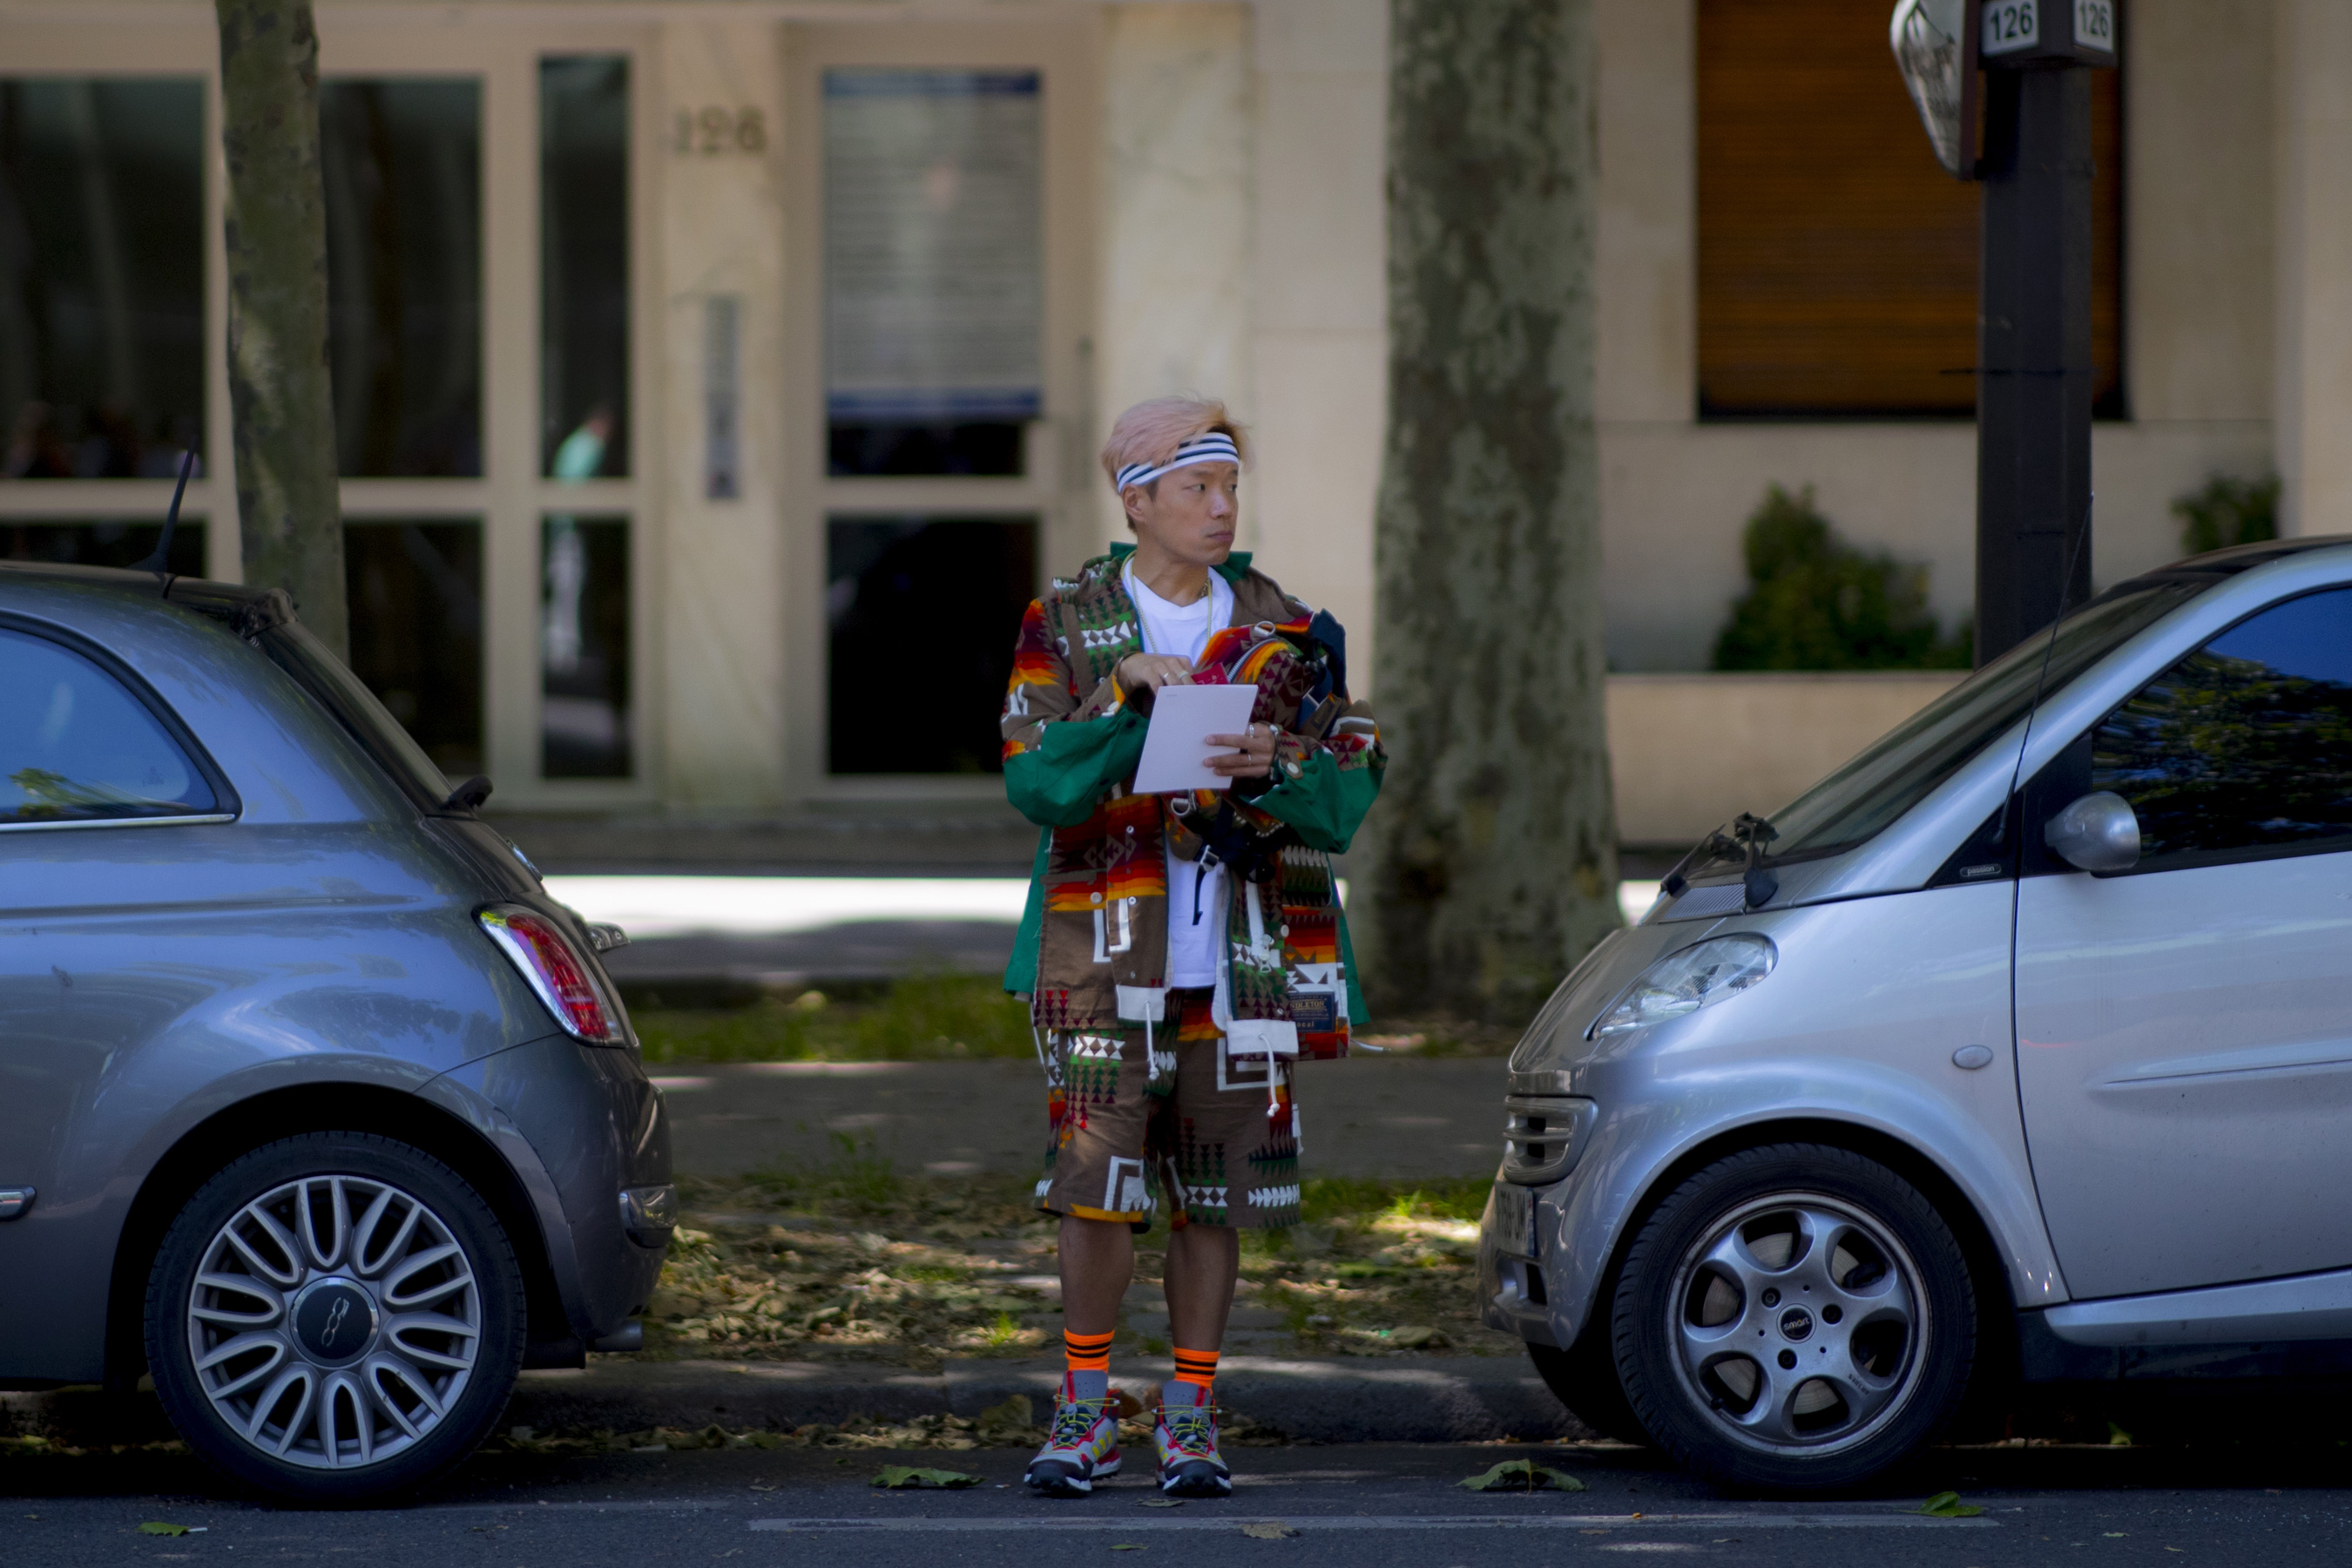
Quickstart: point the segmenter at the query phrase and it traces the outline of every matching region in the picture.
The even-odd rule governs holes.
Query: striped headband
[[[1178,468],[1209,462],[1228,461],[1239,465],[1241,458],[1234,438],[1223,432],[1211,431],[1183,441],[1167,462],[1156,466],[1144,462],[1130,464],[1118,469],[1113,485],[1119,493],[1130,486],[1147,484]]]

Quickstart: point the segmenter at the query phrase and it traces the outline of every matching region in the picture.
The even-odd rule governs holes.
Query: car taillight
[[[625,1023],[618,1005],[609,998],[586,961],[551,920],[536,912],[514,906],[493,906],[478,911],[477,918],[484,930],[507,954],[565,1030],[578,1039],[597,1045],[624,1045],[629,1042]]]

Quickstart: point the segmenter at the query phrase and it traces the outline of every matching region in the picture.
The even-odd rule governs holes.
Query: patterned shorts
[[[1244,1227],[1282,1226],[1297,1222],[1300,1202],[1297,1128],[1290,1062],[1274,1062],[1271,1097],[1268,1063],[1264,1058],[1227,1058],[1222,1033],[1210,1017],[1210,992],[1201,989],[1169,993],[1171,1021],[1153,1025],[1154,1068],[1140,1024],[1110,1033],[1060,1032],[1049,1037],[1048,1063],[1050,1138],[1036,1194],[1038,1207],[1052,1214],[1149,1226],[1155,1208],[1165,1203],[1172,1227],[1192,1222]]]

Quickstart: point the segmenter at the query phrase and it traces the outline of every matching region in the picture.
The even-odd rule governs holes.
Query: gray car
[[[521,1366],[581,1364],[587,1348],[629,1349],[677,1215],[667,1121],[597,949],[620,938],[555,903],[520,851],[478,816],[487,781],[451,785],[354,677],[296,621],[285,595],[148,573],[0,564],[0,1386],[131,1385],[144,1372],[191,1447],[238,1478],[285,1497],[345,1500],[413,1487],[462,1459],[499,1415]]]
[[[1643,917],[1598,947],[1554,994],[1511,1058],[1506,1154],[1482,1227],[1481,1287],[1488,1322],[1521,1335],[1563,1401],[1601,1431],[1655,1443],[1718,1483],[1802,1492],[1857,1485],[1935,1437],[1974,1384],[2299,1374],[2352,1366],[2352,542],[2336,537],[2241,546],[2129,581],[1986,667],[1769,819],[1742,817],[1692,851]]]

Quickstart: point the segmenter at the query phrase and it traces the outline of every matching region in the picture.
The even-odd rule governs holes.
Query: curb
[[[1049,1406],[1063,1375],[1059,1358],[950,1360],[940,1373],[806,1363],[646,1361],[599,1356],[587,1368],[525,1371],[499,1426],[637,1431],[660,1426],[692,1430],[714,1425],[736,1431],[841,1423],[856,1415],[893,1422],[943,1413],[970,1417],[1017,1393]],[[1216,1385],[1221,1405],[1298,1439],[1322,1443],[1481,1441],[1507,1437],[1574,1440],[1592,1436],[1519,1358],[1460,1356],[1303,1360],[1232,1354],[1221,1363]],[[109,1398],[93,1387],[0,1395],[0,1426],[82,1447],[172,1436],[152,1394]],[[1150,1392],[1166,1373],[1161,1363],[1136,1361],[1115,1365],[1113,1382],[1139,1394]]]
[[[587,1370],[525,1373],[504,1423],[631,1430],[656,1426],[786,1427],[812,1422],[838,1423],[854,1415],[897,1420],[943,1412],[969,1418],[1018,1393],[1043,1405],[1054,1399],[1063,1373],[1058,1358],[1003,1360],[950,1359],[939,1374],[803,1363],[675,1362],[630,1364],[604,1359]],[[1223,1359],[1216,1376],[1219,1403],[1298,1439],[1319,1442],[1461,1442],[1507,1437],[1578,1439],[1592,1436],[1519,1358],[1451,1357],[1305,1360],[1235,1355]],[[1140,1362],[1114,1363],[1113,1382],[1139,1394],[1157,1387],[1166,1369]]]

